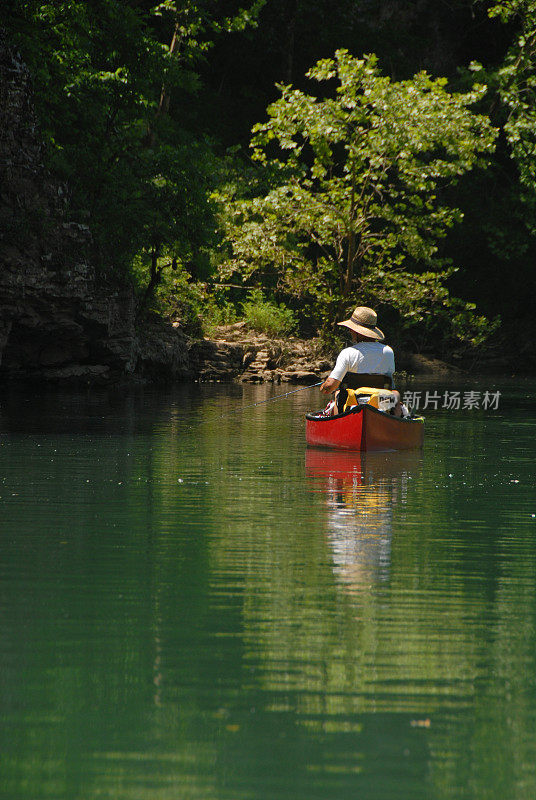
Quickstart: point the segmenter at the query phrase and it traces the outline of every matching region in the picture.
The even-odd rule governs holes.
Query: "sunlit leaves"
[[[340,49],[333,59],[323,59],[307,73],[312,82],[329,82],[329,96],[319,87],[320,98],[282,84],[279,99],[267,108],[268,120],[253,127],[252,157],[279,178],[275,186],[261,197],[233,202],[239,217],[227,216],[232,255],[225,267],[251,277],[255,272],[260,280],[276,281],[280,289],[324,303],[327,293],[330,307],[322,309],[329,316],[359,297],[366,281],[368,289],[375,285],[380,296],[384,271],[441,266],[437,258],[438,242],[462,214],[439,200],[444,187],[475,166],[484,163],[494,147],[495,132],[488,119],[469,110],[485,93],[485,86],[475,86],[466,94],[448,93],[445,79],[434,79],[422,71],[410,80],[395,82],[380,74],[375,55],[357,59]],[[396,307],[396,294],[390,298]]]

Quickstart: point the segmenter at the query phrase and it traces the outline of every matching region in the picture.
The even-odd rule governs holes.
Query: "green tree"
[[[34,79],[35,102],[50,169],[68,185],[70,218],[90,225],[94,243],[93,259],[104,277],[128,275],[134,260],[144,268],[138,271],[146,296],[158,285],[164,265],[181,265],[194,274],[202,272],[215,224],[208,196],[213,185],[214,159],[212,143],[196,122],[196,94],[199,87],[198,66],[218,35],[250,25],[263,2],[259,0],[248,9],[229,1],[223,10],[212,0],[159,3],[117,0],[41,2],[37,0],[8,0],[1,14],[12,40],[18,45]]]
[[[328,82],[326,94],[336,81],[335,92],[321,99],[287,86],[280,86],[281,98],[268,107],[269,120],[253,127],[253,158],[274,175],[271,190],[262,196],[233,199],[225,213],[231,253],[221,272],[228,277],[233,271],[277,287],[289,295],[309,300],[331,320],[356,299],[381,300],[389,286],[389,303],[406,305],[409,297],[415,298],[415,318],[422,317],[423,306],[414,290],[417,281],[422,285],[421,295],[444,307],[449,293],[436,287],[451,274],[451,268],[438,256],[438,242],[462,214],[442,201],[443,188],[473,167],[483,163],[493,149],[495,133],[487,118],[468,109],[485,93],[485,87],[477,86],[465,94],[448,93],[445,79],[433,80],[424,72],[410,80],[394,82],[380,74],[375,55],[359,59],[340,49],[333,59],[320,60],[307,76],[318,82]]]

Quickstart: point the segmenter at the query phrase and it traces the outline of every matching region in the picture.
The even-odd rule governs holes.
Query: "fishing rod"
[[[222,414],[220,418],[223,417],[229,416],[240,411],[277,400],[288,396],[306,389],[314,388],[320,386],[324,381],[320,381],[314,384],[305,386],[299,388],[271,398],[261,401],[246,405],[225,414]]]

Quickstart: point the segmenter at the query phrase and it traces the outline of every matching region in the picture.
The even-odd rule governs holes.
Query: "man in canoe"
[[[333,370],[320,387],[320,391],[325,394],[336,392],[334,402],[329,409],[330,414],[342,413],[347,400],[348,390],[364,387],[393,390],[393,374],[395,370],[394,354],[392,348],[382,343],[385,337],[383,333],[377,326],[377,314],[369,307],[357,307],[351,317],[337,324],[350,330],[353,343],[340,352]],[[393,411],[396,416],[402,416],[406,410],[400,402],[400,393],[394,390],[396,404]]]

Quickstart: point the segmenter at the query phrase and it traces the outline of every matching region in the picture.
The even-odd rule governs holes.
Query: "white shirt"
[[[353,345],[342,350],[337,359],[336,364],[329,377],[339,381],[343,380],[347,372],[379,374],[392,376],[395,370],[394,352],[390,347],[379,342],[358,342]]]

